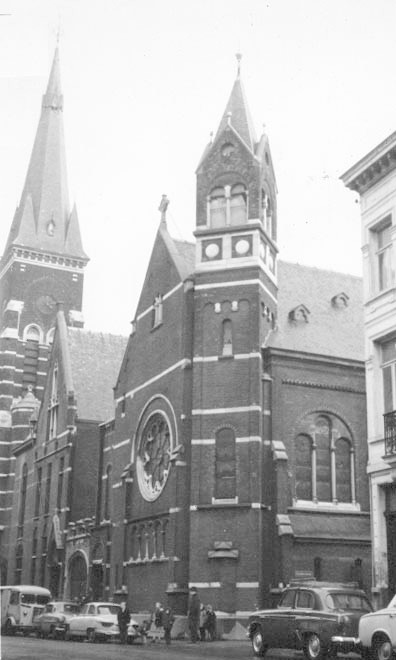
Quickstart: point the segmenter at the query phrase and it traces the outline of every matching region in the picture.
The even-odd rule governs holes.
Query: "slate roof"
[[[278,326],[268,339],[268,346],[289,350],[363,361],[364,357],[363,312],[363,285],[362,278],[352,275],[278,260]],[[189,242],[174,241],[179,254],[186,262],[186,268],[192,273],[194,269],[195,245]],[[289,312],[301,305],[309,310],[308,321],[295,322],[290,320]],[[342,293],[348,297],[346,306],[333,306],[332,298]]]
[[[364,360],[363,307],[363,285],[361,277],[288,262],[278,261],[278,328],[269,339],[269,346],[285,349],[358,360]],[[309,311],[308,321],[294,322],[289,319],[289,311],[303,304]],[[349,297],[347,306],[336,307],[332,303],[332,298],[342,292]]]
[[[77,402],[77,411],[79,419],[104,421],[114,416],[113,388],[116,382],[127,343],[127,337],[68,327],[68,340],[73,384]]]

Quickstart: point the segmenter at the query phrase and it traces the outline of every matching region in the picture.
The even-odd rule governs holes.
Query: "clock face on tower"
[[[38,297],[35,304],[38,310],[41,314],[48,315],[52,314],[55,309],[56,305],[56,301],[52,296],[47,294],[43,294]]]
[[[140,439],[137,462],[137,472],[139,487],[142,495],[146,500],[151,501],[157,499],[163,490],[167,480],[170,468],[171,438],[169,424],[164,414],[159,411],[155,411],[148,419],[144,426]]]

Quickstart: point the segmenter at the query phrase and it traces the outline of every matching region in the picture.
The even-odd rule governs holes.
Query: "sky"
[[[195,222],[195,170],[212,131],[216,132],[237,73],[236,52],[242,52],[241,75],[258,135],[264,126],[268,133],[278,186],[278,242],[281,259],[361,275],[360,207],[357,194],[345,189],[338,177],[396,129],[395,38],[396,0],[153,0],[0,0],[0,247],[5,243],[14,213],[20,199],[55,47],[59,33],[65,133],[70,199],[76,202],[85,250],[90,258],[85,277],[84,308],[85,328],[120,334],[129,334],[160,218],[158,207],[163,193],[169,197],[168,228],[173,237],[192,241]]]

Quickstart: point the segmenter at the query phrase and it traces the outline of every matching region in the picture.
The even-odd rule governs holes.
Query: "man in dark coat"
[[[162,623],[164,631],[164,638],[167,645],[171,644],[171,631],[175,618],[172,610],[169,606],[163,611],[162,618]]]
[[[191,642],[194,643],[198,640],[199,634],[200,608],[201,603],[196,588],[192,587],[190,590],[187,616]]]
[[[122,601],[120,604],[120,608],[117,614],[118,623],[120,634],[120,640],[121,644],[127,644],[127,635],[128,625],[130,621],[130,613],[127,606],[126,602]]]

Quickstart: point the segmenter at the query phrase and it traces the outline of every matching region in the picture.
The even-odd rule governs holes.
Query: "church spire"
[[[227,125],[231,125],[236,132],[253,153],[257,142],[256,133],[246,99],[245,93],[242,82],[240,72],[242,55],[237,52],[236,57],[238,63],[237,74],[229,99],[224,112],[216,135],[216,139]]]
[[[59,49],[56,47],[48,83],[42,102],[41,114],[20,203],[16,211],[7,242],[5,253],[14,245],[36,250],[88,260],[82,247],[78,225],[70,207],[68,189],[63,124],[63,97],[61,89],[59,58]],[[71,253],[67,250],[71,245],[78,250]],[[70,235],[77,232],[76,240]]]

